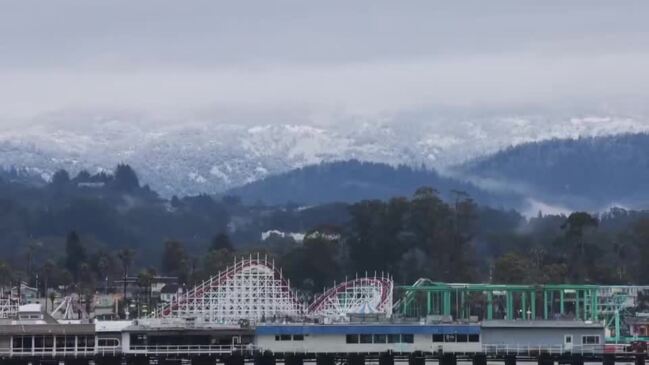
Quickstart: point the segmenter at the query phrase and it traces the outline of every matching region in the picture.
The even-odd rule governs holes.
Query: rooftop
[[[481,325],[484,328],[527,328],[531,327],[538,328],[603,328],[603,324],[598,322],[574,320],[491,320],[489,321],[483,321]]]

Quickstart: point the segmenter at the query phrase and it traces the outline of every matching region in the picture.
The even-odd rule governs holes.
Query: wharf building
[[[579,364],[588,359],[609,362],[632,357],[644,363],[644,352],[614,336],[621,330],[607,328],[620,320],[620,312],[632,302],[622,289],[603,299],[596,286],[504,286],[481,284],[445,284],[422,280],[410,286],[397,287],[390,276],[378,274],[352,278],[327,289],[310,304],[303,304],[275,264],[264,257],[236,259],[232,266],[191,289],[170,297],[169,301],[145,318],[127,321],[56,320],[37,305],[7,306],[0,323],[0,362],[20,364],[215,364],[240,365],[249,360],[261,365],[274,365],[278,360],[290,365],[300,365],[311,359],[321,365],[331,365],[338,360],[357,365],[367,360],[386,365],[403,360],[415,365],[422,365],[428,358],[450,365],[462,358],[471,359],[477,365],[486,364],[487,359],[501,360],[510,365],[517,359],[534,359],[545,364],[559,360]]]

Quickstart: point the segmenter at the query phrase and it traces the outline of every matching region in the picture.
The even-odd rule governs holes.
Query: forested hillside
[[[493,155],[470,162],[458,168],[461,176],[468,177],[500,190],[515,191],[535,199],[569,208],[594,210],[616,205],[634,208],[649,208],[649,134],[629,134],[603,137],[571,139],[559,139],[525,144],[507,149]]]
[[[64,169],[56,173],[50,183],[35,184],[18,181],[15,173],[6,173],[0,181],[0,257],[13,262],[25,262],[25,256],[38,261],[46,258],[56,260],[63,259],[66,240],[73,231],[81,239],[87,250],[103,254],[113,253],[126,248],[134,249],[138,253],[133,259],[138,266],[158,265],[165,241],[180,240],[190,254],[201,255],[216,235],[227,233],[235,248],[259,243],[262,232],[272,229],[300,232],[319,223],[340,223],[346,219],[346,208],[334,204],[299,210],[289,207],[243,206],[237,197],[216,198],[206,195],[175,197],[169,200],[161,198],[147,186],[141,186],[134,170],[127,165],[119,165],[113,174],[103,173],[92,175],[84,171],[71,178]]]
[[[519,200],[511,194],[497,194],[487,192],[470,183],[441,175],[434,170],[423,167],[419,169],[405,166],[394,167],[384,164],[349,160],[308,166],[285,173],[268,177],[231,190],[230,194],[239,196],[246,202],[263,202],[267,204],[283,204],[290,202],[307,205],[335,202],[356,202],[367,199],[387,199],[395,196],[409,195],[420,186],[433,186],[444,199],[452,199],[457,193],[468,194],[475,200],[484,204],[514,206]]]
[[[41,186],[3,181],[0,186],[0,277],[4,282],[22,279],[34,284],[75,285],[92,291],[103,280],[120,278],[125,272],[149,275],[156,273],[179,276],[184,283],[192,284],[224,268],[236,256],[260,251],[278,261],[295,286],[309,293],[359,272],[385,271],[391,273],[398,283],[410,283],[420,277],[446,281],[526,283],[649,283],[649,212],[614,209],[599,215],[577,212],[567,215],[542,215],[528,220],[515,211],[495,209],[478,203],[468,194],[456,192],[451,199],[445,199],[432,187],[420,187],[410,194],[379,200],[320,205],[307,208],[295,205],[270,206],[245,204],[236,196],[216,198],[205,195],[164,200],[146,186],[140,186],[137,176],[129,166],[119,165],[113,174],[80,174],[72,178],[64,171],[58,172],[51,183]]]

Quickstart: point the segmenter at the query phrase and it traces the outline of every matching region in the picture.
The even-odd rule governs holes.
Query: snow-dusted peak
[[[166,195],[221,191],[274,174],[323,161],[354,159],[392,164],[425,165],[441,168],[512,145],[554,138],[607,135],[624,132],[645,132],[649,130],[649,123],[639,118],[594,115],[553,118],[531,115],[518,115],[486,118],[435,118],[412,121],[407,116],[388,118],[375,122],[365,120],[317,126],[297,123],[248,125],[205,122],[167,122],[163,123],[141,122],[140,117],[92,117],[74,122],[42,122],[0,131],[0,165],[25,167],[47,177],[60,167],[75,173],[83,168],[93,172],[113,168],[118,162],[130,163],[141,176],[141,180]]]

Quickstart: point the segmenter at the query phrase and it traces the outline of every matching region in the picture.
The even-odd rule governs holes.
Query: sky
[[[62,115],[92,113],[136,116],[132,120],[182,124],[191,120],[206,120],[212,123],[294,123],[334,125],[356,120],[392,120],[398,123],[404,115],[424,123],[438,116],[456,113],[513,115],[522,113],[575,115],[606,114],[645,116],[649,94],[649,26],[647,1],[524,1],[387,1],[381,0],[335,1],[204,1],[58,0],[54,1],[0,0],[0,127],[42,123],[60,123]]]

